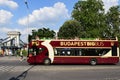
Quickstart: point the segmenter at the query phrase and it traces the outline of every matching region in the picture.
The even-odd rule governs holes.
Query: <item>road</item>
[[[0,57],[0,80],[68,80],[66,79],[71,80],[120,80],[120,63],[119,63],[116,65],[99,65],[95,66],[85,65],[51,65],[47,66],[43,65],[28,65],[28,62],[27,64],[26,60],[21,61],[19,57]]]

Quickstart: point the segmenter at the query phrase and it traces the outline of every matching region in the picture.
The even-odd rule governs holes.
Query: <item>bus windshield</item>
[[[41,53],[44,49],[43,48],[33,47],[31,48],[29,48],[28,51],[29,54],[33,54],[35,56]]]

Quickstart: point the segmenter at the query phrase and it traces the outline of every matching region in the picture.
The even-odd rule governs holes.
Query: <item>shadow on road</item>
[[[28,73],[28,71],[34,67],[34,65],[32,66],[28,69],[16,77],[13,77],[8,80],[24,80],[26,77]]]

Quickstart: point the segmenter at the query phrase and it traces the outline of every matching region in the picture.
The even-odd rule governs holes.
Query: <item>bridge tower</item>
[[[7,33],[7,35],[9,37],[9,39],[14,39],[12,41],[10,41],[7,43],[8,46],[17,46],[17,47],[20,47],[20,35],[21,35],[21,33],[17,31],[10,31]],[[13,44],[11,45],[11,44]],[[12,42],[12,43],[11,43]]]

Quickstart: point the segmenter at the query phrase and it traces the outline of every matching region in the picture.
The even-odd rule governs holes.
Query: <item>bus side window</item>
[[[82,56],[82,52],[81,49],[77,48],[79,49],[75,49],[74,52],[75,56]]]
[[[71,52],[69,51],[67,51],[67,55],[70,56],[71,54]]]
[[[79,56],[82,56],[82,53],[80,49],[79,52]]]
[[[45,48],[41,48],[35,47],[37,48],[33,48],[33,51],[34,55],[38,55],[41,54],[42,51],[43,53],[44,49]]]
[[[57,50],[58,49],[54,49],[54,54],[57,55],[58,55]]]
[[[58,48],[54,48],[54,54],[55,56],[59,56],[61,52],[61,49]]]
[[[65,51],[61,51],[61,54],[59,55],[65,55]]]

